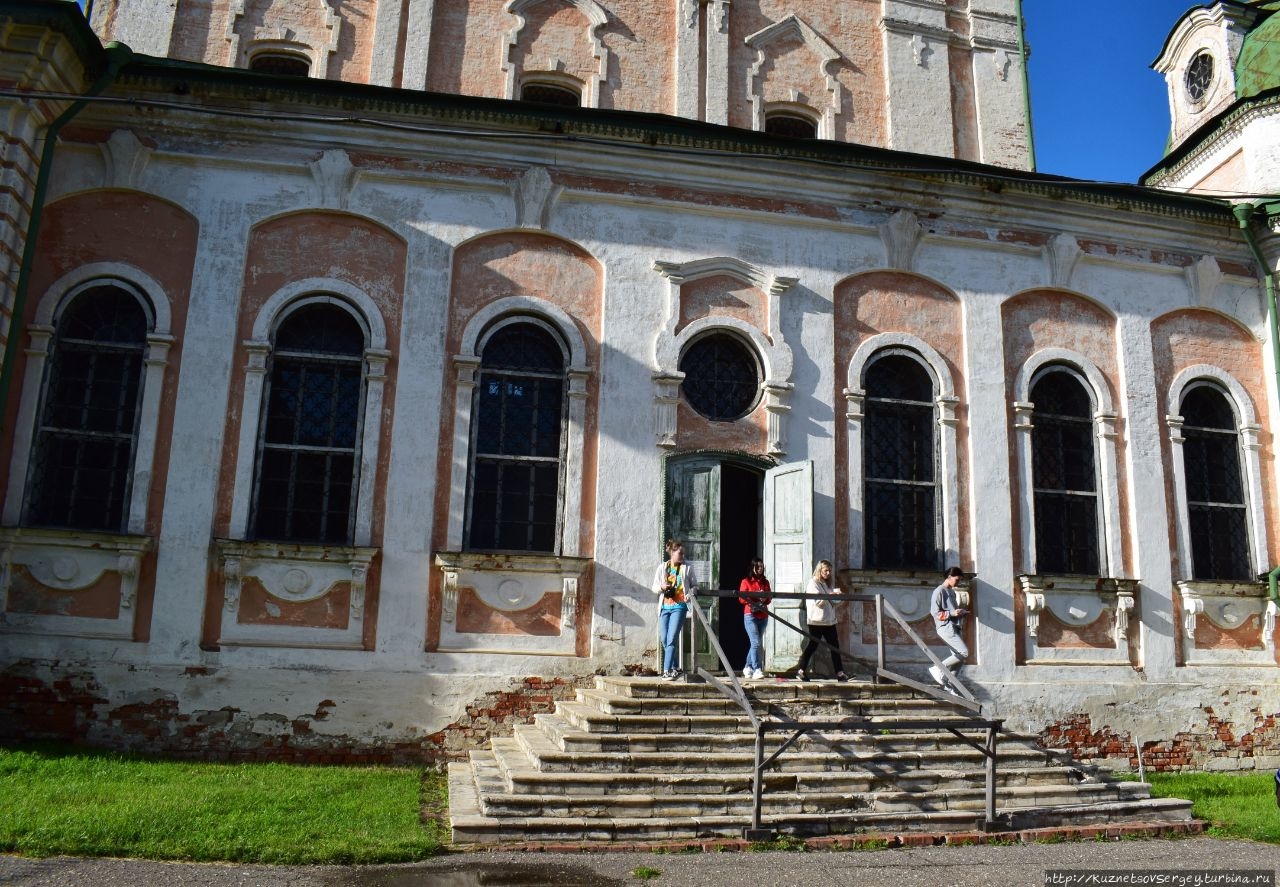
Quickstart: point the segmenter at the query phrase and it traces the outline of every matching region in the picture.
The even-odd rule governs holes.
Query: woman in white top
[[[838,651],[839,645],[835,609],[830,596],[843,594],[843,590],[831,587],[832,565],[828,560],[820,560],[807,587],[806,593],[813,596],[806,600],[806,619],[809,635],[809,639],[802,652],[796,679],[802,681],[809,680],[807,669],[811,658],[821,641],[826,641],[830,646],[832,664],[838,681],[846,681],[847,677],[842,668],[842,661]]]

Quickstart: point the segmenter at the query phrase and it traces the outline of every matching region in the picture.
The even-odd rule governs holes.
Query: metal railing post
[[[885,669],[886,664],[885,633],[883,595],[877,594],[875,598],[877,637],[877,661],[879,670]],[[881,683],[885,680],[878,672],[875,678],[875,683]]]
[[[986,759],[986,801],[985,824],[987,830],[994,830],[996,822],[996,762],[997,722],[989,722],[986,729],[985,755]]]

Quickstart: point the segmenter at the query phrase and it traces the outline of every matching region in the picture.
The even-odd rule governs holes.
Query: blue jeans
[[[750,644],[745,663],[745,668],[762,670],[762,636],[767,624],[767,617],[758,619],[750,614],[744,614],[744,625]]]
[[[659,624],[659,639],[663,649],[663,673],[673,670],[678,667],[677,660],[681,630],[688,611],[684,606],[677,608],[665,608],[661,610]]]

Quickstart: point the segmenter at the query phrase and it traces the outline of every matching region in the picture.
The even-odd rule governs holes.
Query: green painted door
[[[694,457],[668,459],[666,483],[666,537],[680,539],[684,542],[685,560],[690,566],[701,591],[720,589],[720,542],[721,462],[718,457]],[[712,671],[720,670],[718,659],[700,624],[696,636],[695,650],[697,666]],[[700,596],[698,601],[711,626],[718,625],[719,598]],[[685,648],[687,652],[693,617],[691,613],[686,626]]]

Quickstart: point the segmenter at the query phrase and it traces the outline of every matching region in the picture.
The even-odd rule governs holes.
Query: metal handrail
[[[763,719],[757,717],[705,614],[697,603],[695,593],[687,602],[694,615],[690,628],[690,653],[697,678],[713,685],[724,695],[737,703],[749,719],[755,731],[752,783],[753,789],[752,824],[744,833],[748,840],[767,839],[773,832],[762,828],[762,813],[765,773],[803,734],[828,730],[847,730],[945,729],[983,754],[985,766],[984,828],[990,830],[996,827],[996,784],[997,738],[1004,721],[971,717],[936,719],[927,725],[914,720],[871,718],[846,718],[836,721],[806,721]],[[967,687],[945,667],[892,604],[879,595],[840,594],[820,596],[837,602],[856,601],[874,603],[876,608],[877,660],[873,668],[867,660],[822,639],[817,639],[820,643],[868,669],[876,680],[897,683],[940,701],[979,713],[981,706]],[[886,612],[956,689],[955,693],[928,686],[886,668],[884,619]],[[696,633],[699,622],[706,632],[708,640],[728,678],[728,686],[696,663]],[[705,596],[721,598],[804,600],[821,597],[806,593],[774,593],[721,590],[700,592]],[[792,734],[766,759],[763,754],[767,732],[788,732]],[[981,746],[960,731],[966,728],[984,730],[984,740]],[[797,633],[808,634],[769,608],[769,616]]]

